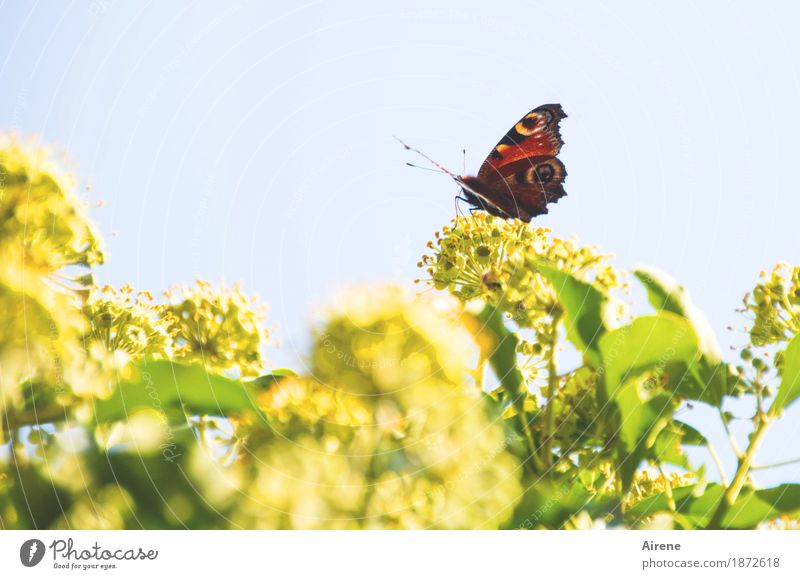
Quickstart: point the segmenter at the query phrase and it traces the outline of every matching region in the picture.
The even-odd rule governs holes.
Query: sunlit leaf
[[[670,312],[685,318],[691,322],[698,337],[700,351],[711,361],[720,362],[722,358],[721,350],[715,335],[704,313],[694,305],[686,288],[664,272],[652,267],[635,269],[634,274],[647,289],[649,302],[658,310]]]
[[[721,528],[730,529],[751,529],[762,523],[784,514],[794,516],[800,512],[800,484],[785,484],[769,489],[755,490],[747,488],[742,491],[723,519]],[[673,489],[673,497],[677,511],[696,528],[704,528],[708,525],[722,498],[726,488],[718,484],[692,485]],[[644,499],[629,509],[625,516],[634,523],[660,512],[669,511],[669,500],[665,492]]]
[[[762,489],[755,491],[759,499],[771,505],[775,510],[775,515],[784,514],[790,516],[797,516],[800,512],[800,484],[793,483],[789,484],[782,484],[772,488]]]
[[[287,377],[296,377],[297,373],[290,369],[286,368],[274,369],[270,374],[263,375],[246,383],[252,385],[259,390],[264,390],[268,389],[277,382]]]
[[[616,512],[618,504],[612,495],[599,495],[589,492],[583,482],[566,479],[542,478],[529,482],[526,492],[515,510],[514,517],[509,528],[526,529],[546,528],[551,529],[562,528],[570,518],[582,512],[586,512],[593,517],[605,517]]]
[[[800,335],[793,338],[789,343],[784,353],[784,364],[781,383],[779,387],[771,408],[771,412],[780,412],[800,396]]]
[[[666,425],[656,436],[651,452],[651,458],[661,463],[665,462],[691,470],[691,465],[683,449],[684,445],[705,445],[705,437],[692,427],[682,422],[673,420]]]
[[[573,275],[544,264],[539,264],[536,270],[554,286],[564,313],[564,321],[567,332],[567,336],[574,345],[585,354],[592,363],[597,365],[599,361],[597,345],[599,340],[610,327],[608,307],[609,300],[608,295],[591,284],[579,279]]]
[[[505,391],[513,397],[517,396],[522,387],[523,377],[517,365],[517,351],[518,337],[505,326],[503,313],[491,306],[487,305],[475,316],[479,324],[477,331],[484,354],[488,359],[492,369]]]
[[[619,410],[621,422],[620,434],[625,450],[632,451],[660,419],[671,414],[675,404],[672,393],[676,385],[684,379],[685,371],[696,360],[698,353],[697,337],[688,321],[674,314],[663,312],[657,315],[637,318],[633,323],[607,333],[600,339],[599,348],[601,352],[604,390],[606,399],[614,402]],[[661,374],[666,373],[668,380],[667,390],[645,398],[635,378],[647,372],[655,373],[657,380]]]
[[[97,401],[94,406],[95,418],[97,422],[125,420],[137,409],[152,408],[174,416],[181,412],[191,415],[225,415],[250,410],[260,415],[260,411],[256,405],[250,389],[242,382],[209,373],[199,364],[181,364],[162,360],[142,362],[136,366],[134,379],[120,384],[110,399]]]
[[[670,312],[689,320],[698,338],[698,345],[701,356],[681,383],[678,393],[689,399],[703,401],[716,406],[721,404],[723,396],[731,392],[737,380],[730,366],[722,361],[722,355],[716,336],[705,315],[692,301],[687,290],[669,275],[655,268],[650,267],[636,269],[634,274],[646,288],[651,305],[659,311]]]

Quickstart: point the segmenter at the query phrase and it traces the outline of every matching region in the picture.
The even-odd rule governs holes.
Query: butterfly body
[[[547,204],[556,202],[566,194],[563,186],[567,173],[564,165],[557,157],[563,144],[559,129],[559,121],[567,116],[559,104],[548,104],[535,108],[516,123],[500,141],[485,160],[476,176],[462,175],[453,177],[461,185],[464,198],[473,206],[500,217],[515,218],[528,222],[534,217],[548,212]]]

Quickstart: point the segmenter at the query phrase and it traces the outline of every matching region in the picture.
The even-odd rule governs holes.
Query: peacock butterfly
[[[492,150],[481,166],[477,176],[457,175],[401,141],[405,148],[417,152],[455,180],[461,186],[464,200],[476,208],[484,210],[493,215],[505,218],[518,218],[526,222],[539,215],[548,213],[547,204],[556,202],[566,194],[563,184],[567,175],[565,166],[557,157],[563,144],[559,130],[559,121],[566,116],[560,104],[546,104],[532,110],[513,126]]]

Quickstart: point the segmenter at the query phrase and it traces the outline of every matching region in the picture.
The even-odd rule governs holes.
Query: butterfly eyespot
[[[556,173],[550,164],[546,163],[538,166],[532,167],[518,172],[514,175],[514,179],[517,183],[522,185],[533,184],[545,184],[550,182]]]
[[[538,115],[527,116],[515,125],[515,130],[519,135],[528,136],[540,131],[542,124],[539,122]]]
[[[544,164],[534,168],[533,173],[536,181],[540,183],[548,183],[553,179],[554,173],[553,167],[549,164]]]

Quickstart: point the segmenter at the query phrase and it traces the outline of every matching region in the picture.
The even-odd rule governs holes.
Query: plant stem
[[[484,385],[484,379],[486,364],[488,358],[481,353],[479,356],[478,364],[474,377],[477,389],[482,392]]]
[[[546,466],[539,457],[536,452],[536,446],[532,435],[531,424],[527,417],[527,413],[523,410],[517,417],[520,422],[520,427],[524,434],[528,448],[529,456],[533,464],[534,471],[540,473],[546,471]]]
[[[761,465],[752,465],[749,470],[762,470],[787,466],[795,464],[800,463],[800,457],[792,459],[769,464]]]
[[[556,349],[557,345],[558,326],[560,319],[560,314],[554,314],[552,322],[552,340],[549,348],[547,360],[548,383],[546,396],[547,400],[545,411],[545,425],[542,454],[544,463],[548,467],[552,466],[552,450],[555,426],[554,403],[554,399],[558,388],[559,378],[557,371]]]
[[[729,483],[722,463],[720,457],[711,443],[707,441],[706,447],[709,453],[717,468],[720,478],[721,482],[724,486],[728,486]]]
[[[737,470],[731,483],[727,488],[718,506],[706,528],[709,529],[720,529],[725,516],[731,507],[735,502],[746,480],[754,458],[762,442],[772,417],[769,415],[761,414],[759,418],[757,427],[753,433],[748,447],[744,455],[739,460]]]
[[[737,458],[737,459],[741,460],[743,454],[738,445],[735,438],[732,433],[729,426],[727,419],[721,409],[722,408],[717,408],[725,431],[732,448]]]
[[[29,409],[11,417],[7,421],[5,426],[8,432],[14,431],[24,426],[37,426],[46,423],[63,421],[67,417],[65,407],[56,404],[52,404],[41,409],[33,408]]]
[[[668,477],[664,472],[660,464],[658,464],[658,470],[665,483],[665,494],[667,498],[669,510],[674,514],[677,510],[676,504],[674,498],[672,486],[670,481]]]

